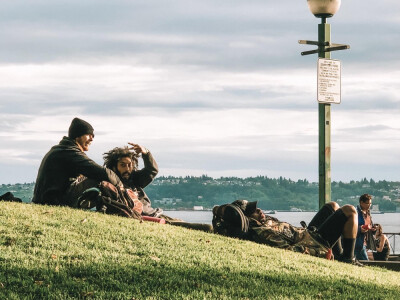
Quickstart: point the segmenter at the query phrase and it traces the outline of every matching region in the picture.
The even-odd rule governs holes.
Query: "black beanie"
[[[94,136],[94,130],[92,126],[87,122],[83,120],[78,118],[74,118],[71,123],[70,128],[69,126],[68,136],[69,138],[74,139],[83,135],[90,134]]]

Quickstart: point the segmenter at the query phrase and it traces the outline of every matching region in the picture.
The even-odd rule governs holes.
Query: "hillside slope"
[[[272,248],[257,244],[184,228],[139,221],[87,211],[74,210],[67,208],[0,202],[0,299],[80,299],[84,298],[103,299],[336,299],[394,299],[400,296],[400,273],[369,267],[362,268]]]

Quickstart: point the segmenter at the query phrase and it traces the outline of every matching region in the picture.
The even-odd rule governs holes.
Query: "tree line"
[[[202,206],[206,209],[210,209],[215,205],[229,203],[237,199],[247,199],[251,201],[258,201],[260,207],[266,210],[288,210],[295,208],[309,211],[318,209],[318,183],[310,182],[306,179],[294,181],[283,177],[275,178],[270,178],[266,176],[248,177],[249,178],[227,177],[213,178],[206,175],[201,176],[188,176],[184,177],[162,176],[158,177],[145,189],[154,206],[166,209],[191,209],[195,206]],[[357,205],[359,196],[365,193],[373,195],[373,205],[379,205],[379,210],[386,212],[395,211],[400,204],[397,200],[400,198],[400,182],[378,181],[364,178],[358,181],[342,182],[332,181],[332,201],[337,201],[340,205],[347,204]],[[0,195],[10,191],[25,202],[30,202],[33,194],[34,183],[0,184]]]
[[[184,177],[157,177],[153,183],[146,188],[146,192],[152,200],[156,200],[158,206],[166,208],[186,209],[195,206],[202,206],[206,208],[211,208],[215,205],[231,202],[236,199],[246,199],[259,202],[260,207],[267,210],[289,210],[294,207],[304,210],[318,210],[318,183],[312,183],[306,179],[294,181],[283,177],[273,178],[262,176],[244,178],[230,177],[223,177],[216,179],[204,175],[199,177],[188,176]],[[359,196],[365,193],[373,195],[373,204],[378,205],[381,211],[395,211],[399,202],[395,201],[400,198],[400,182],[377,181],[364,179],[359,181],[341,182],[332,182],[332,201],[336,201],[340,204],[350,204],[357,205]],[[164,198],[171,198],[176,200],[168,203],[158,202]]]

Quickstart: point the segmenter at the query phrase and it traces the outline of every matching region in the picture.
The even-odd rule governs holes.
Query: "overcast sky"
[[[159,164],[161,175],[185,176],[206,174],[213,177],[228,176],[244,177],[261,175],[318,181],[318,104],[316,99],[317,79],[317,55],[301,56],[300,52],[312,49],[316,46],[298,45],[298,39],[316,40],[319,20],[309,12],[306,0],[275,1],[267,0],[230,1],[152,0],[113,1],[97,0],[59,0],[23,1],[3,1],[0,13],[0,183],[34,182],[40,162],[45,153],[65,135],[73,117],[80,117],[93,125],[96,136],[88,155],[102,165],[102,153],[116,146],[122,146],[129,142],[139,143],[150,149]],[[400,144],[400,2],[396,0],[343,0],[341,8],[335,16],[328,20],[332,28],[332,42],[351,45],[351,50],[332,52],[332,58],[342,61],[342,103],[332,105],[332,180],[350,181],[365,178],[377,180],[400,180],[399,156]]]

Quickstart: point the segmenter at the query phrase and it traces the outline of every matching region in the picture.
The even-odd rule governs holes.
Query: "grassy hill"
[[[184,228],[133,220],[86,211],[74,210],[67,208],[0,202],[0,299],[217,299],[398,299],[400,294],[400,273],[372,267],[362,268],[277,249],[257,244]]]

